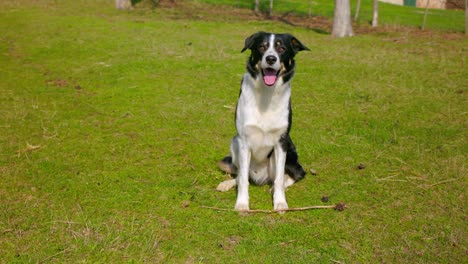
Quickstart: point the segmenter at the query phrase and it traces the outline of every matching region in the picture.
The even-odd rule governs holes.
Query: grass
[[[389,26],[400,26],[402,25],[414,27],[422,27],[425,8],[407,7],[384,3],[379,3],[379,24]],[[431,9],[428,13],[426,25],[426,29],[440,30],[445,31],[464,32],[464,10],[445,10]],[[286,1],[274,1],[274,6],[273,8],[274,14],[282,14],[290,12],[303,16],[307,16],[309,12],[309,1],[299,0],[290,0]],[[323,16],[332,19],[334,10],[334,1],[326,0],[314,0],[312,3],[312,16]],[[369,24],[372,19],[372,0],[362,0],[361,7],[357,23],[362,25]],[[195,1],[216,4],[221,3],[228,6],[235,6],[248,9],[253,10],[254,6],[254,1],[246,0],[197,0]],[[265,13],[269,9],[269,1],[260,1],[260,10]],[[357,1],[351,1],[351,11],[353,18],[355,13]]]
[[[118,12],[108,1],[18,1],[1,2],[0,55],[0,263],[52,262],[275,263],[466,263],[466,135],[467,39],[460,34],[434,32],[420,36],[402,31],[378,33],[336,40],[309,30],[269,21],[249,20],[229,15],[229,11],[210,14],[210,7],[200,4],[178,3],[189,8],[161,8]],[[260,214],[241,216],[234,212],[216,212],[199,206],[234,207],[236,192],[218,193],[213,189],[226,177],[216,169],[215,162],[227,154],[230,139],[234,135],[233,114],[246,55],[240,53],[245,37],[258,30],[291,32],[313,51],[297,55],[297,73],[293,82],[294,123],[292,132],[303,166],[319,172],[287,190],[290,207],[297,207],[345,202],[350,208],[342,212],[323,210],[264,215]],[[272,208],[268,187],[251,186],[251,208],[268,209]],[[321,203],[321,196],[330,196],[330,203]],[[355,169],[361,162],[367,166],[362,170]]]

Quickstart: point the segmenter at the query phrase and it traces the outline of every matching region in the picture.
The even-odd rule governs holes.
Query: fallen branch
[[[277,210],[263,210],[259,209],[251,210],[246,210],[238,211],[234,209],[219,208],[215,207],[207,206],[201,206],[199,207],[218,211],[234,211],[244,213],[274,213],[290,211],[302,211],[318,209],[334,209],[338,211],[343,211],[343,210],[348,207],[343,203],[339,203],[335,205],[314,206],[310,206],[297,208],[292,208]]]

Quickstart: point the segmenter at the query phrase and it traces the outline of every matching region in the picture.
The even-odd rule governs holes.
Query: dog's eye
[[[259,48],[259,49],[261,52],[265,52],[266,51],[268,47],[268,43],[266,42],[265,42],[261,44]]]
[[[277,52],[282,53],[286,51],[285,47],[282,45],[281,41],[277,41],[275,44],[275,45]]]

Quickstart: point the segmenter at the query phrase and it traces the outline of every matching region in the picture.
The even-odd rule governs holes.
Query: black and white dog
[[[299,163],[295,147],[289,135],[292,120],[291,101],[291,88],[290,83],[294,74],[295,64],[294,57],[299,51],[310,50],[291,34],[277,34],[262,32],[258,32],[247,38],[242,52],[250,48],[251,54],[246,65],[247,71],[242,80],[240,93],[236,109],[235,122],[237,133],[230,144],[231,156],[226,157],[218,163],[219,169],[238,177],[223,182],[217,187],[217,191],[226,191],[237,185],[238,191],[235,209],[239,211],[249,210],[249,195],[248,191],[249,181],[258,185],[271,184],[272,188],[274,210],[280,211],[288,208],[285,195],[285,189],[289,186],[302,179],[306,173]]]

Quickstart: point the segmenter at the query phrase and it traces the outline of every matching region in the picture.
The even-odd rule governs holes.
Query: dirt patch
[[[220,243],[219,242],[219,247],[227,251],[232,251],[242,240],[242,238],[238,236],[230,236],[226,238]]]
[[[67,80],[61,79],[55,79],[51,80],[47,80],[46,82],[49,86],[50,85],[60,88],[68,87],[70,84]]]

